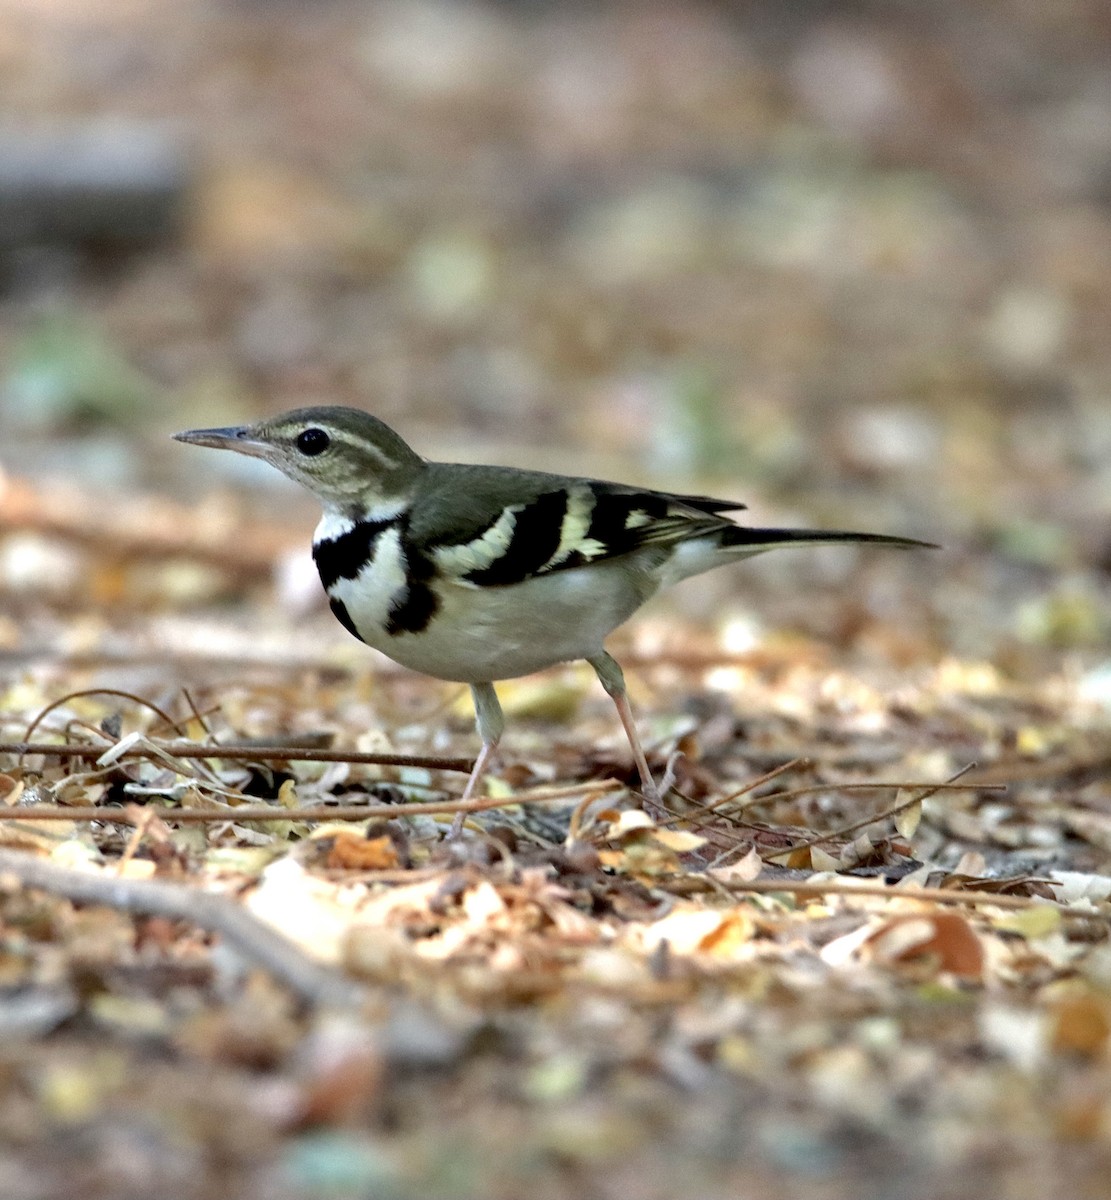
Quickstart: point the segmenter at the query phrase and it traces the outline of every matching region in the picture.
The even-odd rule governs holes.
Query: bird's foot
[[[640,791],[647,807],[659,809],[662,815],[667,815],[666,799],[677,781],[677,764],[683,756],[681,751],[675,751],[668,758],[663,775],[658,782],[650,775],[642,779]]]

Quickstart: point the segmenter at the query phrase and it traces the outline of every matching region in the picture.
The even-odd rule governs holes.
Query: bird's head
[[[246,426],[191,430],[174,435],[175,439],[190,444],[226,449],[265,460],[314,494],[326,508],[369,508],[406,497],[424,462],[389,426],[361,410],[335,406],[302,408]]]

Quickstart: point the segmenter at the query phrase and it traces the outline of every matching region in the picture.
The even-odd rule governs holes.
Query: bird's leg
[[[613,701],[630,744],[635,764],[637,768],[643,793],[650,799],[659,800],[660,796],[647,762],[636,728],[626,689],[623,672],[616,660],[606,652],[587,660],[595,671],[603,687]]]
[[[462,796],[463,801],[470,800],[475,794],[504,731],[504,716],[494,688],[491,683],[470,684],[475,711],[477,730],[483,742]],[[455,817],[450,834],[451,839],[457,838],[463,829],[466,813],[460,811]]]

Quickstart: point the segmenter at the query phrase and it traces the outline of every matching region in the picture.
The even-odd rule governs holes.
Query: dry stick
[[[811,785],[752,797],[724,814],[719,811],[726,805],[790,769],[809,766],[809,759],[799,758],[772,769],[739,789],[693,810],[680,812],[662,805],[669,818],[660,824],[668,825],[678,822],[690,822],[706,814],[717,812],[726,819],[745,828],[764,828],[747,824],[737,819],[737,814],[755,806],[813,793],[892,789],[898,790],[931,788],[931,794],[942,791],[966,791],[974,786],[976,791],[1007,791],[1006,784],[979,785],[947,783],[930,785],[912,781],[900,782],[866,782]],[[886,813],[880,813],[863,821],[859,827],[891,815],[919,801],[913,800]],[[827,833],[822,840],[836,835]]]
[[[780,857],[855,833],[864,828],[879,821],[887,819],[921,802],[945,788],[952,788],[956,781],[978,765],[973,763],[967,765],[942,784],[931,785],[919,794],[886,810],[846,826],[818,835],[786,848],[762,856],[762,861],[769,863]]]
[[[955,783],[927,784],[914,781],[883,781],[831,783],[809,785],[779,792],[774,792],[752,798],[735,811],[741,811],[757,804],[771,803],[804,795],[825,792],[858,791],[893,789],[897,791],[930,787],[933,792],[947,791],[978,791],[1004,792],[1008,790],[1006,783],[982,784],[973,779],[963,784]],[[965,772],[972,770],[970,766],[965,768]]]
[[[670,818],[663,824],[670,824],[676,821],[690,821],[703,815],[714,812],[733,801],[794,768],[804,768],[810,764],[806,758],[797,758],[776,767],[750,781],[735,791],[701,806],[685,812],[677,812],[664,806]],[[752,803],[765,799],[766,797],[753,798]],[[733,814],[722,814],[728,817]]]
[[[109,688],[78,689],[57,699],[39,711],[29,724],[24,735],[24,740],[29,741],[35,730],[49,713],[73,700],[95,695],[108,696],[129,700],[136,704],[153,712],[163,721],[165,725],[181,734],[181,726],[155,704],[130,692]]]
[[[373,817],[403,817],[478,812],[526,803],[544,803],[590,792],[593,798],[622,787],[618,780],[550,789],[538,789],[501,798],[484,798],[467,801],[419,802],[403,804],[319,805],[298,808],[286,808],[264,805],[229,806],[210,809],[176,808],[155,808],[156,815],[164,821],[185,823],[327,821],[358,821]],[[31,805],[0,808],[0,821],[101,821],[134,826],[142,809],[134,805],[121,809],[96,806]]]
[[[0,878],[12,877],[25,887],[33,888],[80,903],[98,905],[131,913],[157,916],[187,922],[221,936],[250,962],[266,970],[305,1001],[312,1004],[353,1005],[365,1000],[366,990],[338,972],[307,957],[299,947],[231,899],[184,885],[162,881],[121,879],[60,867],[17,851],[0,849]]]
[[[223,758],[232,761],[310,761],[425,768],[470,773],[474,760],[464,758],[394,755],[290,746],[207,745],[197,743],[168,743],[158,747],[162,753],[172,758],[195,759]],[[78,743],[53,743],[9,742],[0,744],[0,754],[37,755],[97,760],[113,747],[109,746],[96,747]],[[121,753],[120,759],[150,757],[150,752],[141,747]]]
[[[206,718],[206,714],[202,714],[197,705],[188,687],[181,687],[182,695],[192,714],[206,734],[212,736],[212,729]],[[218,707],[211,710],[212,712],[219,711]]]
[[[1023,897],[980,891],[969,891],[932,887],[911,888],[833,879],[825,882],[819,881],[762,880],[739,882],[716,878],[713,884],[723,886],[733,894],[764,894],[787,893],[804,896],[836,895],[850,898],[856,896],[907,899],[951,905],[991,905],[1008,909],[1027,909],[1044,905],[1052,907],[1069,917],[1106,923],[1106,914],[1077,911],[1058,901],[1034,897]],[[691,895],[717,890],[709,880],[697,875],[690,875],[655,885],[661,889],[681,895]]]

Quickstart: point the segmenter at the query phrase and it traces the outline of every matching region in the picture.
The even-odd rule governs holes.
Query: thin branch
[[[60,867],[17,851],[0,848],[0,878],[13,878],[25,887],[33,888],[80,903],[98,905],[130,913],[157,916],[187,922],[222,937],[250,962],[262,968],[308,1003],[342,1006],[359,1005],[366,997],[365,989],[338,972],[306,956],[299,947],[231,899],[181,884],[154,880],[129,880]]]
[[[287,746],[214,745],[196,743],[172,742],[157,747],[161,753],[172,758],[193,759],[225,759],[231,761],[309,761],[424,768],[469,773],[474,760],[457,757],[393,755],[333,749]],[[106,746],[97,747],[79,743],[63,743],[8,742],[0,744],[0,754],[28,755],[95,760],[101,758],[112,747]],[[148,750],[137,747],[124,753],[121,758],[135,758],[152,757]]]
[[[733,894],[764,894],[787,893],[802,896],[836,895],[851,898],[855,896],[906,899],[949,905],[987,905],[1016,910],[1048,905],[1067,916],[1106,923],[1106,913],[1080,912],[1060,902],[1036,897],[1024,897],[980,891],[927,887],[904,888],[880,883],[860,883],[850,879],[808,880],[795,881],[773,879],[742,882],[715,877],[713,883],[700,875],[689,875],[655,885],[662,890],[685,896],[716,891],[719,884]]]
[[[373,817],[391,818],[478,812],[530,803],[544,803],[589,793],[591,799],[622,788],[620,781],[612,780],[564,787],[536,789],[498,798],[482,798],[465,801],[417,802],[398,804],[332,805],[323,804],[294,808],[263,805],[222,806],[215,808],[154,808],[157,817],[167,822],[197,824],[227,822],[358,821]],[[119,808],[99,806],[27,805],[0,809],[0,821],[99,821],[133,826],[144,809],[136,805]]]
[[[870,825],[892,817],[916,805],[945,788],[953,788],[955,782],[978,765],[973,763],[967,765],[941,784],[930,785],[916,795],[888,809],[834,830],[817,835],[788,847],[762,856],[762,861],[771,863],[776,859],[833,840],[849,836],[856,833]]]
[[[29,724],[24,735],[24,740],[29,741],[35,731],[49,713],[73,700],[95,695],[108,696],[129,700],[139,706],[148,709],[157,715],[167,727],[182,733],[181,725],[154,703],[127,691],[109,688],[94,688],[73,691],[55,700],[39,711]]]
[[[671,824],[678,821],[690,821],[709,813],[719,812],[726,805],[792,769],[805,769],[810,763],[806,758],[797,758],[776,767],[748,782],[738,789],[692,810],[678,812],[661,805],[669,815],[669,819],[662,824]],[[749,804],[761,802],[768,797],[754,797],[734,811],[740,811]],[[720,814],[727,817],[733,816],[732,812]]]
[[[830,783],[809,785],[755,797],[744,806],[775,802],[814,793],[894,789],[895,791],[931,787],[934,792],[948,791],[1007,792],[1007,783],[984,784],[971,780],[964,783],[925,784],[914,781],[887,781]],[[974,767],[968,766],[965,771],[971,771]]]

